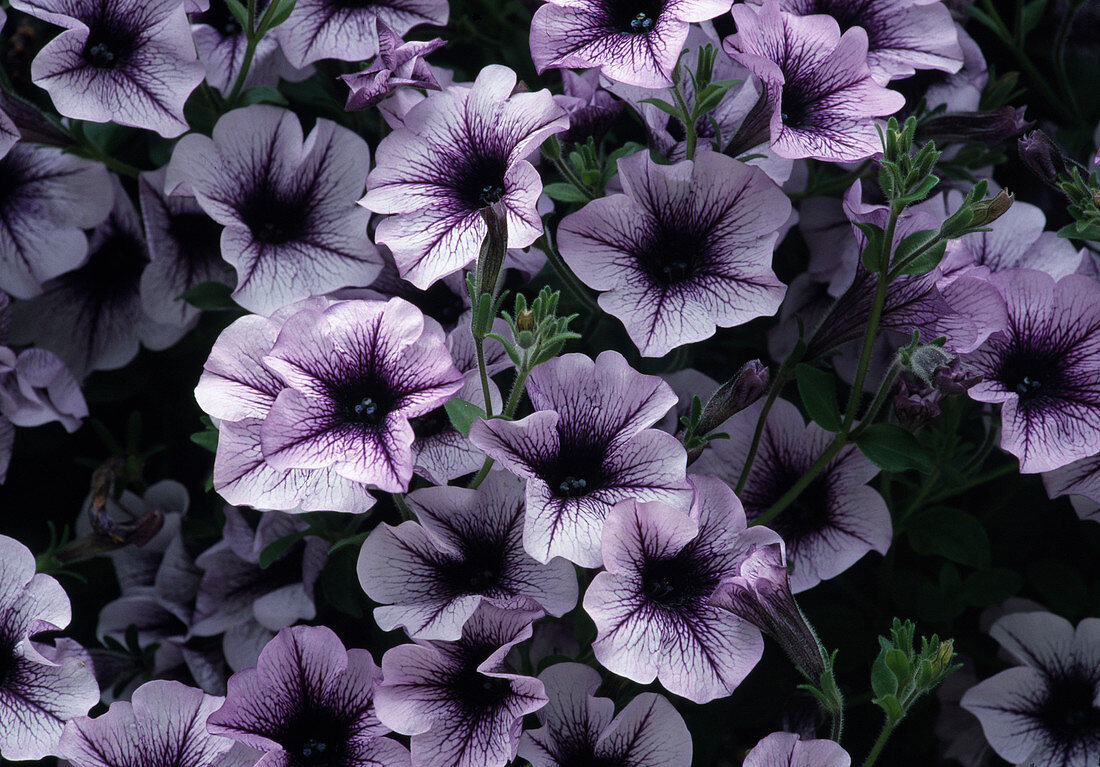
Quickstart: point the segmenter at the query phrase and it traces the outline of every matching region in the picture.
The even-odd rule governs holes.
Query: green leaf
[[[861,451],[870,461],[883,470],[896,472],[916,469],[927,475],[934,470],[933,461],[925,449],[912,434],[893,424],[879,423],[870,426],[860,434],[856,441]]]
[[[644,103],[651,104],[671,116],[678,119],[683,120],[684,118],[680,110],[676,107],[663,100],[655,98],[641,99],[639,103]]]
[[[463,436],[468,436],[470,427],[474,420],[485,417],[485,412],[477,406],[458,397],[448,400],[444,405],[445,409],[452,424]]]
[[[216,453],[219,433],[209,416],[203,414],[201,421],[205,427],[203,431],[197,432],[190,435],[190,440],[194,443],[213,453]]]
[[[963,598],[971,605],[983,607],[999,604],[1016,594],[1023,585],[1023,578],[1015,571],[1004,568],[992,568],[971,573],[966,579],[962,591]]]
[[[871,681],[872,689],[876,697],[881,698],[894,695],[898,691],[899,683],[898,677],[889,667],[881,655],[873,664],[871,671]]]
[[[571,183],[562,183],[551,183],[544,186],[543,191],[550,197],[555,200],[563,202],[574,202],[585,203],[590,200],[589,196],[584,193]]]
[[[886,261],[884,252],[885,231],[880,227],[871,223],[857,222],[856,225],[864,235],[866,240],[861,256],[864,265],[871,273],[879,273],[883,268]]]
[[[239,310],[240,308],[232,299],[232,287],[221,282],[210,281],[201,283],[192,287],[179,296],[179,299],[201,310],[224,310],[228,309]]]
[[[958,563],[980,569],[988,567],[991,559],[989,538],[983,526],[975,516],[962,510],[940,507],[935,507],[919,514],[908,531],[909,543],[917,554],[940,556]]]
[[[802,362],[796,368],[796,380],[801,399],[812,420],[829,431],[839,431],[841,424],[841,418],[837,401],[836,378],[830,373]]]
[[[231,14],[241,27],[248,32],[248,14],[247,7],[239,0],[225,0]]]
[[[296,0],[276,0],[276,2],[272,3],[263,15],[259,26],[261,35],[272,29],[279,26],[287,20],[291,14],[296,4]]]
[[[875,698],[872,702],[883,710],[891,721],[896,723],[904,717],[904,712],[896,696],[891,694]]]
[[[1047,0],[1033,0],[1024,6],[1022,17],[1022,27],[1021,36],[1025,36],[1036,28],[1042,19],[1047,4]]]
[[[272,104],[280,106],[288,106],[289,102],[276,88],[268,86],[257,86],[244,91],[239,98],[239,102],[240,106],[244,106],[263,103]]]
[[[1097,241],[1100,241],[1100,225],[1088,222],[1076,222],[1065,225],[1056,233],[1060,238]]]
[[[297,531],[277,539],[268,545],[260,552],[259,559],[259,565],[261,569],[266,569],[284,554],[296,543],[306,535],[308,531]]]
[[[893,260],[894,265],[900,264],[907,259],[936,240],[939,235],[939,230],[922,230],[911,234],[904,238],[896,248]],[[946,241],[942,241],[928,249],[916,259],[900,270],[900,274],[911,274],[920,275],[928,273],[937,266],[944,255],[946,247]]]

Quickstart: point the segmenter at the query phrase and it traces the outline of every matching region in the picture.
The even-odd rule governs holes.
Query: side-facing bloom
[[[1020,471],[1027,473],[1049,471],[1100,452],[1100,283],[1088,276],[1071,274],[1057,281],[1047,273],[1028,269],[1014,269],[991,275],[989,279],[1001,292],[1008,308],[1009,327],[992,335],[984,346],[966,359],[973,369],[984,376],[984,381],[969,389],[969,397],[981,402],[1001,403],[1001,447],[1020,459]]]
[[[38,348],[25,349],[17,354],[7,347],[0,345],[0,417],[19,427],[32,427],[58,420],[69,433],[75,431],[88,414],[88,408],[77,382],[63,362],[52,352]],[[4,311],[5,297],[0,297],[0,314]]]
[[[459,642],[433,641],[401,645],[386,652],[382,660],[383,682],[376,692],[378,719],[397,732],[411,735],[412,767],[503,767],[515,757],[522,728],[522,717],[543,707],[548,701],[542,681],[510,672],[503,660],[513,646],[532,637],[531,622],[539,614],[498,608],[484,603],[466,623]]]
[[[369,191],[360,204],[377,213],[393,214],[377,225],[376,239],[390,248],[402,276],[421,289],[475,260],[488,230],[479,210],[501,201],[507,210],[508,246],[515,249],[530,246],[543,232],[536,204],[543,188],[541,179],[527,157],[548,137],[567,128],[569,118],[547,90],[515,94],[516,72],[500,65],[485,66],[471,87],[454,86],[430,95],[407,112],[404,126],[387,135],[377,147],[376,166],[368,181]]]
[[[589,287],[604,291],[598,299],[602,308],[620,319],[643,356],[662,356],[674,348],[710,337],[717,327],[732,327],[776,312],[786,289],[770,268],[779,230],[791,214],[790,200],[764,172],[716,152],[702,152],[693,160],[670,165],[656,165],[645,151],[618,160],[619,179],[625,193],[594,200],[562,221],[558,231],[559,249],[569,266]]]
[[[595,70],[578,73],[568,70],[561,70],[563,93],[554,96],[556,102],[567,111],[569,118],[569,129],[561,135],[561,140],[568,144],[584,143],[592,135],[598,143],[627,105],[601,86],[599,72]]]
[[[344,109],[355,110],[372,106],[402,85],[438,91],[441,87],[430,68],[423,58],[446,43],[440,38],[422,42],[406,42],[380,18],[376,18],[378,41],[378,56],[374,63],[365,70],[339,77],[348,85],[350,92]]]
[[[526,388],[536,412],[518,421],[476,420],[470,429],[470,441],[514,473],[527,479],[524,545],[529,554],[543,563],[558,555],[588,568],[601,565],[600,543],[604,519],[612,506],[622,500],[659,501],[684,511],[690,503],[691,491],[685,479],[686,453],[675,437],[651,428],[677,400],[674,392],[660,378],[636,373],[619,353],[607,350],[594,361],[581,354],[567,354],[534,368]]]
[[[688,35],[690,23],[709,20],[729,10],[730,2],[723,0],[651,0],[635,5],[606,0],[551,0],[537,10],[532,20],[530,39],[531,56],[540,74],[548,68],[600,68],[602,74],[612,80],[648,88],[662,88],[672,85],[671,75]]]
[[[801,740],[798,734],[787,732],[778,732],[765,737],[749,752],[744,761],[744,767],[851,767],[851,757],[839,744],[832,740]]]
[[[1075,510],[1080,518],[1100,522],[1100,454],[1089,458],[1079,460],[1055,470],[1043,474],[1043,482],[1049,498],[1068,495]]]
[[[375,609],[375,620],[384,631],[403,626],[412,638],[459,640],[463,625],[484,601],[504,609],[541,610],[560,617],[577,603],[577,580],[571,564],[559,558],[542,565],[523,550],[524,491],[522,480],[501,471],[492,475],[476,490],[454,487],[430,487],[411,492],[406,498],[419,523],[408,521],[395,528],[383,524],[375,528],[362,547],[358,568],[360,582],[370,599],[383,605]]]
[[[450,14],[447,0],[304,0],[298,0],[290,16],[274,33],[291,65],[299,68],[323,59],[335,59],[343,61],[361,61],[378,55],[384,43],[380,38],[384,35],[376,25],[380,22],[389,27],[399,37],[420,24],[439,26],[446,25]]]
[[[1017,765],[1042,765],[1052,767],[1073,767],[1095,763],[1100,757],[1100,619],[1086,618],[1075,627],[1065,619],[1047,612],[1029,612],[1005,615],[992,626],[990,633],[1020,665],[999,673],[968,690],[962,697],[961,706],[979,719],[987,740],[999,756]]]
[[[201,690],[168,680],[153,680],[135,690],[131,701],[113,702],[107,712],[95,718],[84,716],[67,723],[61,738],[59,754],[76,767],[131,767],[138,764],[167,765],[174,767],[228,767],[238,763],[239,752],[233,753],[233,741],[207,732],[207,719],[222,702],[221,698],[204,694]]]
[[[963,53],[956,31],[956,25],[947,7],[938,0],[876,0],[872,3],[861,0],[780,0],[780,9],[801,16],[826,13],[835,19],[844,30],[858,25],[866,31],[868,39],[867,63],[877,83],[885,84],[891,80],[911,76],[916,70],[935,69],[950,73],[958,72],[963,64]]]
[[[111,211],[114,187],[105,168],[52,147],[18,143],[0,158],[0,171],[4,192],[0,197],[0,290],[18,298],[29,298],[41,293],[41,283],[79,266],[87,254],[87,238],[82,230],[99,226]]]
[[[255,668],[242,669],[230,678],[224,704],[207,719],[209,732],[229,738],[266,753],[257,764],[270,767],[324,764],[330,767],[398,767],[409,765],[409,750],[395,741],[381,736],[389,731],[376,717],[374,697],[381,675],[367,649],[346,649],[334,632],[324,626],[298,626],[281,630],[261,651]]]
[[[59,113],[70,118],[100,122],[112,122],[156,131],[167,138],[177,137],[189,128],[183,113],[184,101],[204,78],[204,67],[198,61],[184,8],[177,0],[13,0],[12,7],[65,29],[37,54],[32,64],[32,81],[48,91]]]
[[[696,476],[691,480],[696,494],[689,515],[659,503],[626,501],[616,506],[608,516],[603,529],[603,559],[606,570],[595,577],[585,595],[584,606],[599,631],[592,648],[598,661],[610,670],[644,685],[658,679],[666,689],[700,704],[730,694],[757,664],[764,649],[759,631],[740,617],[711,604],[711,598],[734,562],[738,534],[747,527],[740,503],[732,491],[718,479]]]
[[[271,352],[264,359],[264,364],[281,378],[287,387],[279,392],[260,430],[264,459],[276,469],[333,469],[343,477],[393,492],[405,492],[413,472],[411,446],[415,436],[409,419],[430,412],[460,390],[463,380],[446,349],[443,338],[425,327],[424,317],[416,307],[399,297],[387,301],[348,301],[335,303],[323,311],[305,309],[287,319]]]
[[[70,601],[60,585],[52,576],[35,573],[35,555],[15,539],[0,535],[0,756],[13,760],[39,759],[58,752],[57,746],[65,721],[85,714],[99,701],[99,692],[87,654],[73,640],[61,639],[53,646],[32,641],[33,634],[65,628],[71,619]]]
[[[785,540],[794,593],[801,592],[848,569],[872,549],[885,555],[892,538],[891,516],[881,496],[867,484],[879,471],[855,446],[845,446],[789,507],[767,524]],[[760,516],[792,486],[827,447],[833,436],[815,423],[806,424],[795,405],[778,398],[767,417],[755,459],[740,498],[750,521]],[[731,438],[712,441],[710,449],[692,469],[713,474],[735,486],[745,461],[763,402],[758,402],[734,416],[724,426]]]
[[[809,158],[835,162],[856,161],[875,155],[881,147],[873,118],[894,113],[904,105],[904,97],[875,83],[867,64],[867,33],[862,27],[852,27],[842,34],[836,19],[823,15],[797,17],[781,11],[779,0],[767,0],[760,9],[739,3],[732,8],[738,31],[724,41],[725,51],[761,79],[771,106],[771,147],[778,156],[792,159]]]
[[[269,105],[254,105],[227,113],[218,120],[211,138],[195,133],[187,135],[175,146],[167,172],[167,193],[191,191],[204,211],[225,228],[221,235],[222,257],[237,269],[238,282],[233,297],[248,310],[266,315],[291,302],[349,285],[366,286],[378,273],[382,265],[365,232],[370,215],[353,203],[365,187],[370,153],[365,141],[349,130],[322,118],[304,139],[301,124],[293,112]]]
[[[689,767],[692,760],[691,735],[679,713],[663,696],[653,693],[638,693],[616,717],[614,702],[608,698],[596,697],[595,693],[601,682],[600,674],[591,667],[576,663],[561,663],[550,666],[539,675],[550,702],[536,713],[543,727],[525,732],[518,753],[534,767],[571,767],[575,765],[615,765],[619,767]]]

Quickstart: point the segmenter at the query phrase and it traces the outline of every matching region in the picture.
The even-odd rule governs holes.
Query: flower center
[[[828,475],[827,471],[813,480],[810,484],[786,510],[769,524],[787,543],[789,553],[795,551],[800,541],[813,537],[830,526],[832,518]],[[750,518],[756,518],[781,497],[802,475],[803,469],[793,465],[787,464],[770,467],[772,476],[766,478],[757,489],[746,488],[745,503],[746,511]]]
[[[568,475],[558,483],[558,492],[561,496],[568,497],[578,497],[587,494],[588,490],[588,483],[586,479]]]
[[[421,416],[413,417],[410,422],[417,440],[427,440],[450,430],[451,423],[444,407],[438,407]]]
[[[7,683],[14,673],[16,668],[17,662],[14,650],[14,646],[9,640],[0,635],[0,691],[3,691]]]
[[[1096,693],[1096,683],[1081,672],[1077,672],[1050,679],[1049,694],[1037,712],[1039,718],[1051,734],[1064,744],[1071,744],[1085,739],[1094,740],[1100,733],[1100,712],[1093,703]]]
[[[303,761],[314,764],[322,763],[327,759],[327,755],[329,751],[329,747],[326,742],[314,739],[308,739],[301,747],[299,751],[299,755]]]
[[[1001,383],[1008,391],[1016,393],[1019,397],[1019,406],[1026,408],[1041,404],[1050,398],[1055,397],[1062,388],[1062,370],[1064,366],[1063,354],[1053,348],[1037,348],[1026,342],[1019,342],[1013,347],[1008,349],[1001,362],[997,377]]]
[[[353,411],[356,417],[363,422],[373,425],[379,425],[382,415],[381,409],[377,403],[370,397],[363,397],[360,401],[353,406]]]
[[[477,197],[481,207],[487,207],[499,201],[504,194],[504,188],[499,184],[491,183],[483,186]]]
[[[663,226],[646,249],[637,256],[639,262],[654,283],[661,286],[670,287],[687,282],[694,278],[707,260],[705,241],[695,232],[676,226]]]
[[[263,244],[276,245],[283,244],[297,240],[305,233],[308,224],[307,207],[304,201],[287,197],[261,183],[248,195],[238,211],[242,221],[250,230],[255,240]]]
[[[302,708],[289,718],[283,735],[280,739],[288,756],[291,767],[334,767],[345,764],[347,760],[347,744],[352,731],[345,712],[338,709],[331,710],[317,706],[313,700],[305,700]]]
[[[802,127],[807,123],[810,112],[810,101],[806,94],[802,93],[796,84],[789,83],[782,86],[782,92],[780,108],[782,122],[789,128],[797,128]]]
[[[460,698],[469,709],[482,712],[494,709],[501,705],[511,693],[511,686],[507,680],[495,677],[490,677],[472,668],[463,671],[456,681],[457,685],[457,692]]]
[[[1041,391],[1042,387],[1041,382],[1025,375],[1021,381],[1015,385],[1015,389],[1021,397],[1028,396],[1035,396]]]
[[[700,570],[690,546],[672,557],[645,561],[642,567],[642,593],[651,602],[666,608],[682,608],[698,601],[711,593],[717,584],[711,576]]]
[[[137,47],[133,34],[111,19],[101,19],[90,22],[89,35],[85,43],[82,53],[83,60],[90,66],[97,69],[114,69],[126,63]]]
[[[650,31],[655,24],[655,20],[645,12],[639,12],[634,18],[630,20],[630,28],[633,33],[645,33]]]
[[[116,230],[107,236],[82,267],[64,275],[61,279],[68,287],[86,297],[93,298],[100,304],[136,295],[139,291],[140,277],[148,261],[144,244],[126,231]]]
[[[660,0],[611,0],[608,10],[609,14],[607,21],[609,27],[620,33],[639,35],[648,34],[654,30],[664,8],[664,2]]]
[[[220,239],[222,227],[203,213],[190,212],[172,215],[167,228],[169,236],[176,243],[181,257],[189,264],[198,265],[220,261]]]
[[[504,179],[508,169],[506,157],[498,156],[498,150],[472,148],[467,156],[457,161],[453,170],[443,171],[453,178],[454,188],[459,198],[472,209],[479,209],[487,207],[499,201],[507,192]]]
[[[601,442],[592,441],[594,435],[572,435],[567,429],[564,433],[559,430],[559,447],[557,455],[541,466],[539,473],[546,483],[554,496],[560,498],[573,498],[584,497],[597,490],[603,485],[606,454],[606,445]]]
[[[370,431],[376,431],[384,425],[387,417],[395,408],[397,404],[396,398],[385,381],[365,373],[363,377],[350,379],[331,386],[330,397],[335,402],[337,419],[348,425]]]

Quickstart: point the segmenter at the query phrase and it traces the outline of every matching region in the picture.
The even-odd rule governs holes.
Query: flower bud
[[[899,361],[902,367],[928,386],[932,385],[933,376],[939,368],[952,362],[955,358],[953,354],[943,349],[942,345],[936,343],[924,344],[915,344],[899,350]]]
[[[744,364],[735,376],[717,389],[707,402],[702,412],[696,432],[701,435],[709,433],[730,417],[754,403],[767,391],[770,380],[769,369],[758,359]]]
[[[971,209],[973,213],[972,227],[979,228],[987,226],[1007,212],[1014,202],[1014,196],[1006,190],[1002,189],[995,197],[976,202]]]
[[[982,376],[968,369],[963,368],[957,359],[956,359],[936,370],[932,384],[943,396],[957,396],[965,394],[967,390],[981,381]]]
[[[938,145],[961,142],[982,142],[988,145],[996,145],[1017,136],[1035,124],[1023,118],[1025,109],[1006,106],[991,112],[947,113],[927,120],[920,125],[916,135],[919,141],[935,140]]]
[[[1021,159],[1028,169],[1048,185],[1055,186],[1058,182],[1060,176],[1067,174],[1068,170],[1066,158],[1060,147],[1045,133],[1040,130],[1035,130],[1021,137],[1018,142],[1018,149]]]

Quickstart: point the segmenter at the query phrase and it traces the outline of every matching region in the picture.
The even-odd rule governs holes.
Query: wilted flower
[[[406,42],[380,18],[376,18],[379,46],[378,57],[368,69],[341,77],[351,90],[345,108],[349,110],[362,109],[373,105],[402,85],[432,90],[442,89],[423,57],[444,45],[444,40],[438,38],[425,42]]]
[[[745,758],[744,767],[850,767],[852,758],[839,744],[831,740],[802,740],[797,734],[786,732],[776,732],[762,739],[749,753]]]

